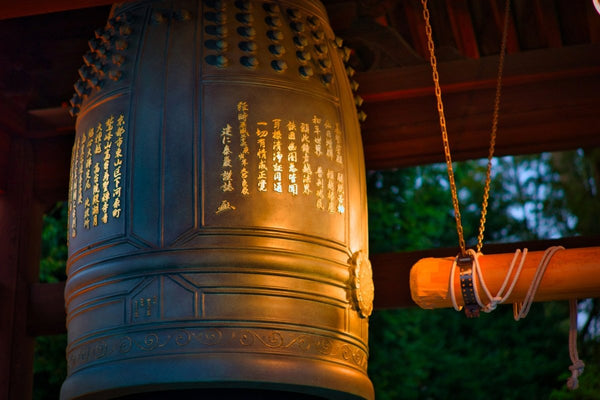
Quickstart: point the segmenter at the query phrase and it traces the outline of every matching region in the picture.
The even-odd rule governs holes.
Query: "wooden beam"
[[[534,297],[538,301],[551,301],[600,297],[600,247],[589,247],[578,249],[562,249],[554,252],[549,261]],[[490,254],[477,257],[485,284],[491,296],[487,296],[476,273],[473,278],[473,285],[481,300],[482,305],[489,304],[503,286],[507,273],[511,273],[501,297],[508,295],[507,304],[524,301],[546,254],[546,251],[532,251],[523,256],[523,252],[516,260],[516,265],[510,270],[511,263],[515,256],[514,252],[498,254]],[[452,307],[452,297],[449,286],[452,267],[455,257],[446,257],[442,258],[423,258],[416,262],[411,269],[410,278],[410,287],[413,300],[422,308],[431,309]],[[459,277],[460,269],[454,268],[453,279],[454,300],[458,306],[465,305],[461,293],[461,282]],[[522,268],[517,276],[518,265],[522,262]]]
[[[600,146],[600,113],[596,112],[600,94],[600,45],[591,45],[527,52],[506,56],[496,155],[522,154],[587,147]],[[430,66],[424,65],[357,74],[361,95],[365,100],[363,107],[368,117],[362,127],[367,169],[382,169],[444,161]],[[439,69],[453,159],[458,160],[483,157],[487,155],[496,80],[498,56],[479,59],[441,63]]]
[[[35,201],[33,194],[33,157],[30,145],[26,139],[12,137],[9,155],[9,173],[6,193],[0,196],[0,256],[3,260],[0,273],[0,399],[30,399],[32,392],[34,337],[28,334],[27,327],[28,297],[30,284],[37,281],[41,243],[42,217],[42,206]]]
[[[375,296],[374,305],[376,309],[400,308],[416,306],[410,295],[409,277],[411,268],[418,260],[428,257],[452,257],[459,253],[458,247],[423,250],[407,252],[372,254],[370,258],[373,268],[373,275],[375,286]],[[529,241],[512,243],[486,244],[482,250],[486,254],[514,253],[516,249],[527,248],[531,251],[541,251],[553,246],[563,245],[566,249],[591,247],[600,245],[600,236],[588,236],[586,237],[574,237],[549,240]]]
[[[27,131],[22,133],[22,136],[33,139],[37,139],[67,135],[74,135],[75,131],[75,123],[76,119],[70,115],[66,107],[55,107],[51,108],[29,110],[27,113]]]
[[[449,16],[452,29],[457,47],[461,54],[469,58],[476,59],[480,57],[477,39],[473,27],[471,16],[467,2],[467,0],[446,0],[446,7]]]

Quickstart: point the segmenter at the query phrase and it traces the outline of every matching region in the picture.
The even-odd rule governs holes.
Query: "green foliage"
[[[67,244],[67,218],[68,208],[66,203],[61,202],[56,204],[54,208],[44,216],[43,222],[41,259],[40,262],[40,282],[57,282],[64,281],[66,277]]]
[[[367,182],[369,201],[369,226],[370,248],[373,253],[426,248],[454,245],[456,235],[451,210],[447,206],[452,204],[447,183],[446,170],[440,164],[429,167],[419,167],[403,170],[398,173],[386,171],[376,171],[369,173]]]
[[[65,355],[65,351],[67,344],[67,335],[63,334],[51,336],[41,336],[36,338],[35,348],[34,371],[34,377],[33,400],[43,400],[58,399],[62,383],[66,378],[67,365]]]
[[[511,307],[504,306],[475,320],[467,320],[463,314],[448,309],[427,311],[416,309],[378,311],[371,320],[371,354],[369,372],[375,386],[377,399],[537,399],[547,398],[553,389],[562,387],[563,382],[556,379],[567,369],[569,362],[567,346],[567,327],[559,324],[553,327],[550,322],[556,323],[566,318],[566,306],[549,316],[544,311],[545,305],[535,304],[527,318],[517,323],[513,320]]]
[[[42,336],[36,338],[35,348],[33,400],[58,399],[61,386],[66,377],[66,364],[65,351],[68,338],[64,335]],[[57,282],[66,280],[67,240],[67,215],[68,211],[66,203],[59,203],[44,216],[44,225],[42,235],[42,247],[40,265],[40,282]]]

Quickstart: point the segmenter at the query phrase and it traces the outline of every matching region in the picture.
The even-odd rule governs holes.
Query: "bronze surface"
[[[321,3],[314,1],[181,1],[125,3],[114,7],[106,27],[96,32],[75,87],[72,112],[77,115],[77,131],[71,165],[68,280],[65,291],[69,341],[67,352],[69,375],[62,388],[62,399],[113,398],[176,390],[214,390],[222,388],[289,392],[307,396],[344,399],[373,398],[373,388],[366,374],[368,351],[368,320],[373,298],[368,248],[364,163],[356,111],[342,56]],[[352,256],[361,253],[361,271]]]

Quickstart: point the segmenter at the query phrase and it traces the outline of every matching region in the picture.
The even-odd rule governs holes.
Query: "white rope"
[[[503,303],[506,299],[510,297],[522,270],[527,252],[526,247],[522,253],[521,260],[506,294],[503,293],[508,283],[519,256],[522,250],[517,249],[511,263],[507,274],[501,287],[495,296],[492,296],[485,282],[478,258],[483,253],[477,253],[471,249],[467,250],[467,254],[471,255],[473,259],[473,284],[476,301],[483,311],[488,313],[494,310],[498,304]],[[459,311],[463,308],[457,304],[454,287],[454,278],[456,266],[456,257],[450,270],[450,295],[453,306],[455,310]],[[479,295],[477,283],[479,280],[486,295],[490,301],[487,305],[483,304]]]
[[[526,317],[533,302],[534,297],[538,289],[544,274],[553,255],[560,250],[564,250],[564,247],[560,246],[552,246],[546,250],[536,270],[536,272],[523,302],[519,303],[513,303],[513,314],[516,321]]]
[[[483,311],[488,313],[494,310],[498,304],[502,303],[509,298],[520,276],[525,260],[527,253],[527,249],[525,248],[522,253],[521,260],[517,269],[514,275],[512,273],[518,259],[519,255],[521,255],[521,250],[517,249],[515,252],[508,271],[501,287],[495,296],[492,296],[486,285],[478,258],[481,254],[469,249],[468,252],[473,258],[474,262],[473,268],[474,282],[474,287],[476,287],[475,280],[479,280],[484,291],[489,300],[488,304],[484,305],[480,298],[477,288],[474,291],[476,300]],[[509,288],[504,296],[503,293],[512,275],[513,277]]]
[[[476,301],[482,310],[488,313],[494,310],[498,304],[502,303],[509,298],[520,276],[528,250],[524,248],[522,252],[517,249],[501,287],[495,296],[492,296],[485,282],[478,258],[482,254],[470,249],[466,252],[473,258],[472,272],[473,288]],[[560,250],[564,250],[563,246],[552,246],[546,250],[537,268],[524,300],[519,303],[513,303],[513,314],[515,321],[525,318],[529,311],[544,274],[554,254]],[[572,298],[569,302],[570,308],[569,351],[572,364],[569,368],[572,376],[568,378],[567,387],[571,390],[578,389],[578,378],[583,372],[585,364],[579,359],[577,347],[577,300]],[[459,311],[463,308],[457,304],[454,286],[454,277],[458,257],[456,257],[450,270],[449,291],[452,304],[455,310]],[[488,304],[483,304],[479,295],[478,280],[489,301]],[[519,265],[513,276],[513,271],[520,254],[522,256]],[[512,275],[512,280],[508,289],[504,294],[504,292]]]

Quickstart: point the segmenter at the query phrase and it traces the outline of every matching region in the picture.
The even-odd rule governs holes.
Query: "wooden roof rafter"
[[[600,115],[597,111],[597,97],[600,92],[600,45],[565,47],[549,52],[545,50],[525,52],[507,56],[504,74],[496,155],[524,154],[582,147],[600,146]],[[423,65],[364,73],[357,76],[365,102],[363,108],[368,116],[363,126],[366,163],[369,169],[382,169],[443,161],[443,155],[430,65]],[[453,155],[456,160],[485,157],[489,138],[498,60],[497,56],[471,60],[452,61],[438,65]]]
[[[412,43],[413,47],[418,54],[425,60],[429,60],[429,54],[422,8],[420,0],[405,0],[403,8],[406,20],[410,31],[410,35],[413,40]]]
[[[493,22],[497,32],[498,53],[499,51],[503,32],[505,5],[507,0],[492,0],[489,4],[493,17]],[[509,17],[506,47],[506,52],[509,54],[516,53],[521,51],[516,28],[513,13],[509,13]]]
[[[467,0],[446,0],[446,7],[456,42],[457,47],[460,52],[467,57],[475,59],[480,57],[478,42],[474,30],[470,12],[469,12]]]
[[[562,46],[562,40],[555,6],[553,1],[549,0],[534,0],[534,5],[536,18],[539,29],[545,40],[547,47],[554,48]]]

